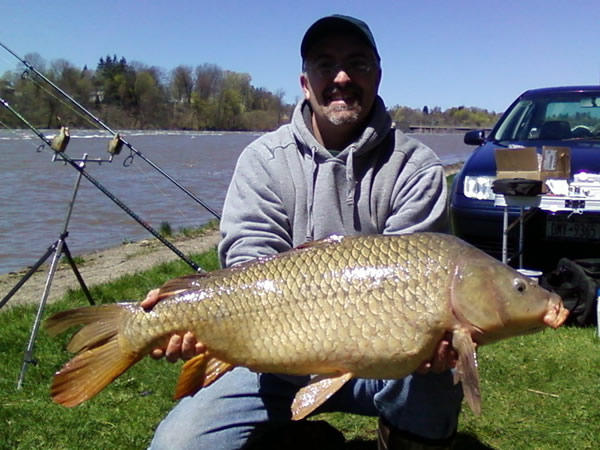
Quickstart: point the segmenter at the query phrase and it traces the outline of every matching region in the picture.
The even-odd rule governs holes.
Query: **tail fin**
[[[73,326],[81,324],[85,325],[72,339],[67,348],[71,351],[80,353],[67,363],[55,375],[51,390],[52,397],[55,402],[67,407],[73,407],[94,396],[115,379],[141,359],[144,355],[122,348],[119,341],[119,326],[122,315],[127,313],[128,304],[112,304],[87,307],[61,312],[48,319],[46,326],[49,334],[55,335],[64,331]]]

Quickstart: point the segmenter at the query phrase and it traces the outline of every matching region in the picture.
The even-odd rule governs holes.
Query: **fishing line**
[[[68,94],[29,63],[20,57],[0,41],[0,46],[23,64],[28,69],[34,73],[77,107],[98,125],[113,135],[121,143],[130,149],[129,159],[132,160],[134,153],[139,156],[181,190],[213,215],[220,220],[221,216],[217,212],[174,179],[158,166],[146,157],[131,144],[127,141],[79,103]]]
[[[139,164],[134,164],[132,159],[132,165],[145,179],[149,181],[154,188],[163,196],[163,198],[171,204],[173,204],[176,210],[182,218],[189,223],[192,223],[192,219],[179,207],[179,202],[169,196],[167,193],[145,169]]]
[[[174,204],[176,210],[183,219],[191,224],[192,220],[180,207],[177,202],[167,195],[167,193],[160,187],[143,167],[137,164],[133,164],[133,157],[131,162],[138,172],[141,173],[160,194],[167,201]],[[46,151],[52,154],[53,150],[44,147],[46,146],[42,145],[37,147],[36,152]],[[9,126],[0,121],[0,122],[5,128],[10,130],[14,132]],[[32,128],[31,124],[27,125]],[[50,95],[54,95],[47,91]],[[43,89],[45,88],[39,86]],[[57,98],[57,100],[62,101]],[[87,161],[92,161],[88,159]],[[29,78],[32,82],[31,78]],[[71,107],[67,105],[65,106]]]
[[[37,72],[30,73],[30,69],[26,68],[21,75],[21,79],[30,82],[50,97],[55,99],[62,105],[72,112],[78,117],[85,120],[87,123],[91,124],[94,129],[102,129],[97,123],[93,121],[86,115],[75,109],[69,104],[48,89],[36,80]],[[126,167],[134,165],[137,169],[150,183],[159,193],[164,199],[175,206],[175,210],[186,222],[191,223],[192,219],[180,208],[178,202],[169,196],[141,166],[133,163],[134,161],[134,152],[130,149],[130,154],[124,159],[123,164]],[[2,58],[7,62],[6,58]],[[42,149],[38,148],[38,152]]]
[[[71,111],[77,116],[91,124],[96,130],[101,128],[88,117],[82,114],[81,112],[76,110],[70,105],[40,84],[30,75],[29,70],[26,69],[21,75],[21,79],[30,81],[32,83],[41,90],[51,97],[57,100],[61,104]]]
[[[37,153],[46,153],[53,156],[55,151],[48,147],[44,144],[37,144],[32,141],[31,142],[31,138],[35,139],[35,137],[30,135],[30,130],[28,130],[24,133],[19,133],[17,129],[13,128],[1,121],[0,120],[0,124],[8,131],[12,133],[16,137],[28,142],[25,144],[30,145],[34,148]],[[94,209],[90,208],[86,202],[81,202],[78,207],[79,209],[83,208],[92,218],[96,216]],[[106,223],[97,218],[95,221],[95,225],[103,225]],[[120,236],[110,228],[108,229],[113,237]],[[86,159],[86,162],[94,161],[90,159]]]
[[[75,161],[62,152],[54,151],[54,158],[60,157],[62,161],[66,162],[79,172],[104,194],[120,207],[124,211],[141,225],[174,253],[189,265],[196,271],[202,270],[198,265],[188,258],[172,244],[138,216],[129,208],[89,174]],[[38,130],[31,124],[17,111],[13,108],[2,98],[0,98],[0,104],[6,108],[14,115],[26,125],[48,146],[52,149],[52,143],[43,133]],[[86,162],[93,161],[85,159]]]

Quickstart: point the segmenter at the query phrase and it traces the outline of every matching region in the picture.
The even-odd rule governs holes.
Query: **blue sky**
[[[95,68],[100,57],[113,54],[169,71],[178,65],[216,64],[223,69],[249,73],[254,86],[272,90],[284,89],[287,102],[295,102],[301,95],[298,79],[300,68],[299,44],[306,28],[318,18],[334,13],[354,15],[366,21],[373,31],[382,60],[383,78],[380,93],[388,106],[403,105],[418,108],[439,106],[443,109],[460,105],[481,107],[498,112],[503,110],[525,89],[545,86],[600,83],[600,5],[597,0],[553,1],[549,0],[361,1],[322,1],[287,2],[283,0],[253,1],[174,1],[57,0],[51,1],[12,0],[3,2],[0,41],[21,56],[36,51],[48,62],[61,57],[77,66]],[[16,60],[0,48],[0,73],[16,68]]]

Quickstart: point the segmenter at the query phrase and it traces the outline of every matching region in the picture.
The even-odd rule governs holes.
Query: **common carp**
[[[304,417],[315,409],[352,377],[384,379],[402,378],[416,370],[421,363],[431,359],[440,340],[449,333],[458,356],[454,382],[461,381],[466,400],[475,413],[480,414],[479,379],[476,360],[476,346],[561,325],[568,313],[558,296],[543,289],[530,279],[454,236],[425,232],[395,236],[379,235],[344,237],[334,236],[307,244],[281,254],[262,258],[227,269],[173,279],[161,287],[161,294],[173,293],[147,312],[134,302],[85,307],[58,313],[47,320],[47,329],[52,336],[80,323],[86,325],[74,335],[67,348],[78,354],[55,375],[51,390],[53,401],[68,407],[75,406],[92,397],[157,346],[164,345],[172,334],[192,330],[207,350],[184,364],[176,389],[176,399],[191,394],[211,383],[235,366],[244,366],[254,371],[315,376],[310,384],[299,391],[292,406],[294,420]]]

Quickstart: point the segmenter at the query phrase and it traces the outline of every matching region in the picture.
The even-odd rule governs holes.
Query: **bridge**
[[[409,131],[413,133],[464,133],[473,130],[484,130],[487,132],[491,131],[491,128],[487,127],[465,126],[439,125],[409,125]]]

